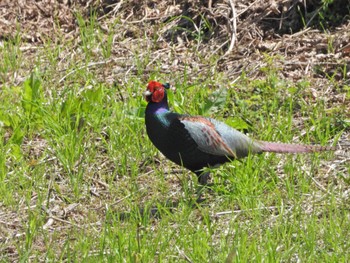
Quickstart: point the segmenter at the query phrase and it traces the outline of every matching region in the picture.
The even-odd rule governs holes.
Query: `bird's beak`
[[[152,92],[147,89],[143,94],[143,95],[147,102],[151,100]]]

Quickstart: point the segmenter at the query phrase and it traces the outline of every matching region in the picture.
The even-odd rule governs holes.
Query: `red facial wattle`
[[[164,87],[161,83],[154,81],[150,81],[147,87],[147,89],[145,93],[145,97],[148,102],[152,101],[157,103],[162,101],[164,97]]]

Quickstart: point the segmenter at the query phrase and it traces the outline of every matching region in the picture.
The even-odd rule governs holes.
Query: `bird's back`
[[[196,129],[192,129],[181,120],[188,116],[170,112],[165,112],[158,114],[146,115],[146,127],[148,135],[153,144],[169,159],[174,162],[185,167],[191,171],[195,172],[209,166],[213,166],[227,162],[230,159],[226,156],[213,154],[204,151],[199,148],[199,142],[194,139],[194,133],[197,133]]]

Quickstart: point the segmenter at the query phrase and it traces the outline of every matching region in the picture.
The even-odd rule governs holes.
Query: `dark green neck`
[[[146,115],[160,114],[162,113],[169,112],[169,108],[167,99],[167,95],[165,92],[165,95],[162,101],[157,103],[155,102],[149,102],[146,108]]]

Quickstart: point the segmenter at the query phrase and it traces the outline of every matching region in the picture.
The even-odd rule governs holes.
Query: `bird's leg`
[[[195,173],[197,174],[199,184],[203,185],[201,186],[206,186],[208,185],[208,181],[210,178],[210,173],[209,171],[207,172],[199,172]]]
[[[206,199],[202,197],[203,190],[207,188],[207,187],[211,185],[208,182],[210,178],[210,171],[205,172],[201,171],[197,171],[196,174],[198,179],[199,185],[196,192],[197,194],[197,198],[196,202],[199,203],[203,202]]]

